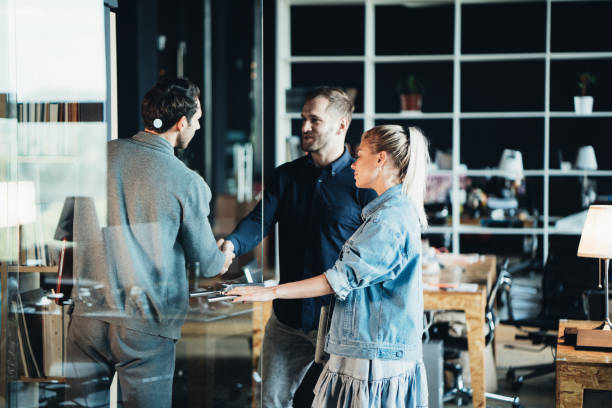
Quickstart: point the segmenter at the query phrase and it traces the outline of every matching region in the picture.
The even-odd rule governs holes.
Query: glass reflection
[[[203,175],[212,190],[211,212],[211,225],[216,239],[226,239],[246,215],[254,209],[261,196],[262,186],[263,146],[261,130],[262,111],[261,62],[261,2],[252,0],[242,0],[229,2],[204,2],[211,5],[209,26],[205,21],[204,36],[212,39],[212,49],[204,52],[204,71],[210,75],[210,82],[206,81],[202,89],[203,115],[201,136],[197,135],[188,148],[178,154],[191,168]],[[173,403],[179,406],[259,406],[259,393],[261,381],[259,370],[259,358],[264,322],[264,308],[260,305],[234,304],[219,295],[231,285],[259,284],[273,276],[273,264],[263,249],[264,245],[258,244],[235,259],[227,273],[214,278],[197,277],[197,265],[188,265],[192,295],[181,338],[177,344],[177,353]],[[194,44],[180,27],[162,27],[170,21],[162,19],[160,31],[168,39],[159,54],[160,71],[170,75],[182,67],[190,78],[197,78],[198,71],[190,73],[189,69],[193,64]],[[169,3],[159,2],[165,14],[177,12]],[[187,43],[187,55],[180,52],[182,39]],[[193,30],[198,30],[198,24],[184,18]],[[261,220],[256,224],[261,229]],[[261,214],[261,207],[256,212]]]
[[[57,406],[64,401],[65,379],[68,374],[68,350],[66,341],[72,307],[70,294],[74,281],[82,272],[77,266],[88,267],[96,261],[88,256],[106,223],[106,126],[103,117],[106,89],[103,6],[100,2],[68,0],[50,3],[38,0],[14,1],[3,0],[0,4],[2,34],[0,80],[0,135],[2,150],[0,178],[2,249],[1,253],[2,293],[1,397],[8,406]],[[67,217],[72,227],[70,233],[65,233]],[[89,212],[93,217],[82,217]]]
[[[264,316],[260,305],[232,304],[222,293],[234,285],[260,284],[271,275],[260,244],[236,259],[224,276],[217,273],[232,259],[217,248],[216,240],[226,238],[260,199],[262,187],[261,90],[261,38],[256,34],[261,20],[260,2],[254,0],[249,18],[252,39],[234,38],[247,46],[242,51],[241,88],[227,87],[227,95],[241,95],[240,120],[229,121],[223,134],[198,132],[200,103],[194,96],[195,112],[176,110],[174,116],[155,115],[145,119],[146,132],[140,131],[131,139],[108,142],[105,118],[107,82],[103,4],[97,1],[65,0],[51,4],[41,0],[0,0],[0,33],[10,41],[0,43],[0,252],[2,314],[0,400],[10,406],[94,406],[105,405],[170,406],[258,405],[259,383],[258,360]],[[220,153],[206,163],[202,139],[209,139]],[[208,165],[224,176],[218,181],[200,177]],[[167,125],[178,130],[171,141],[160,136]],[[177,154],[195,173],[177,161],[173,147],[182,148]],[[190,163],[188,145],[195,157]]]
[[[17,92],[19,99],[23,101],[73,101],[84,102],[104,100],[106,95],[106,83],[104,41],[104,27],[103,8],[99,1],[91,0],[60,0],[52,2],[46,2],[38,0],[20,0],[16,3],[15,14],[16,18],[15,33],[17,41],[16,50]]]

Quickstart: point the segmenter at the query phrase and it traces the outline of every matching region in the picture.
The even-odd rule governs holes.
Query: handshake
[[[234,258],[235,258],[234,247],[233,243],[229,240],[219,239],[217,242],[218,249],[222,251],[225,256],[225,262],[221,271],[220,270],[220,274],[223,274],[227,272]]]

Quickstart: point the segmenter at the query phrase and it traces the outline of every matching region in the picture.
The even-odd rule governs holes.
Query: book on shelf
[[[100,103],[79,103],[78,122],[99,122],[103,121],[103,105]]]
[[[19,365],[18,373],[27,377],[31,376],[30,372],[33,368],[28,366],[28,361],[32,361],[26,358],[25,349],[25,344],[23,335],[21,329],[17,330],[17,334],[19,349],[19,362],[18,367]],[[16,303],[13,301],[13,309],[17,309]]]
[[[52,266],[57,265],[59,249],[52,245],[48,245],[45,240],[45,236],[43,232],[43,223],[37,220],[33,223],[20,226],[19,247],[19,265],[30,266]],[[37,206],[37,214],[36,219],[41,220],[43,219],[39,206]]]
[[[53,377],[65,377],[65,364],[67,356],[67,347],[66,343],[68,326],[70,318],[70,304],[57,304],[46,297],[42,289],[38,288],[15,296],[11,304],[12,315],[14,316],[14,335],[9,332],[9,337],[16,337],[17,349],[10,358],[16,362],[17,369],[11,374],[15,376],[22,376],[30,378]]]
[[[47,120],[49,122],[59,122],[59,105],[61,104],[55,103],[50,103],[49,106]]]
[[[0,119],[3,118],[7,118],[9,117],[8,106],[8,95],[4,93],[0,93]]]
[[[17,105],[18,119],[19,122],[41,122],[45,123],[66,122],[103,122],[104,105],[100,102],[22,102]],[[4,111],[6,111],[6,99],[2,106],[2,94],[0,94],[0,109],[4,106]],[[2,109],[0,111],[0,118],[1,116]]]
[[[35,305],[43,295],[41,289],[36,289],[16,295],[12,304],[12,310],[16,323],[16,334],[18,338],[19,354],[18,374],[33,378],[40,378],[42,375],[42,322],[41,315],[36,312]]]
[[[68,313],[69,306],[62,305],[52,302],[42,307],[43,339],[43,371],[45,376],[56,377],[61,377],[65,375],[64,367],[66,359],[66,341],[68,324],[70,317]]]

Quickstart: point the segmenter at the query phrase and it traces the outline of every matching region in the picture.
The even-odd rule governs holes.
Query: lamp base
[[[612,330],[612,321],[611,323],[609,319],[606,319],[598,326],[593,329],[597,330]]]
[[[589,330],[578,330],[576,340],[576,349],[593,350],[598,350],[607,351],[612,350],[612,330],[602,330],[593,329]],[[607,325],[607,321],[603,323]]]

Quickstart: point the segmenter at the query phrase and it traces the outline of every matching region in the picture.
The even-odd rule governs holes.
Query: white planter
[[[593,106],[594,98],[591,96],[574,96],[574,105],[576,114],[591,114]]]

